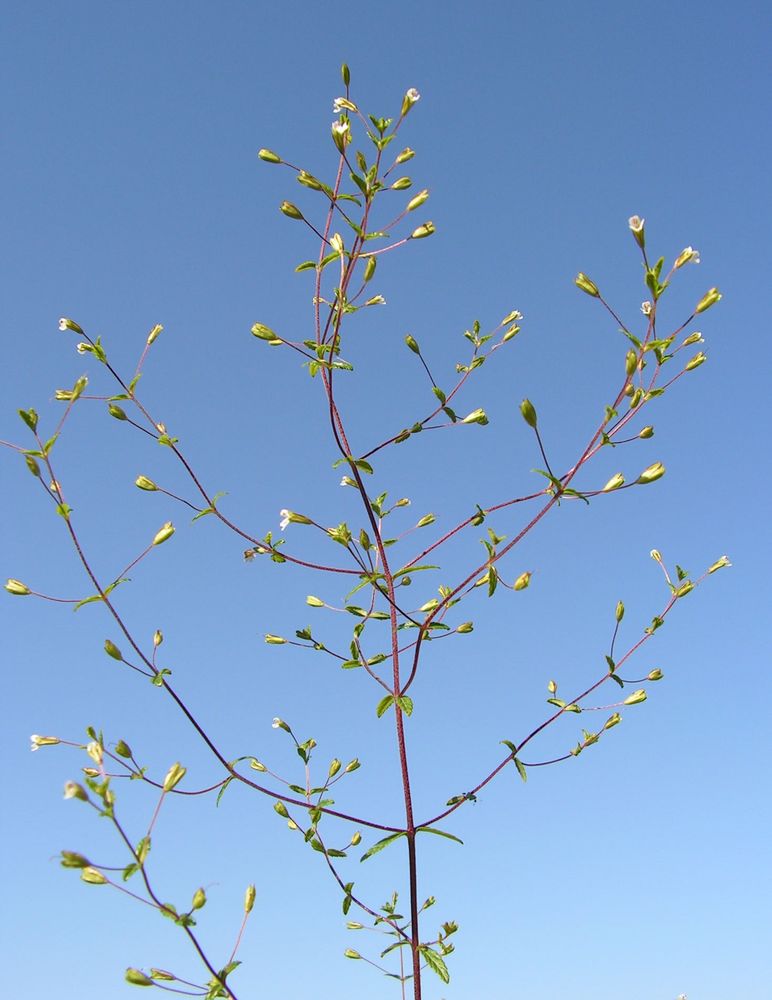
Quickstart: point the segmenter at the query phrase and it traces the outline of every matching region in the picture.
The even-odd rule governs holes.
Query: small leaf
[[[380,700],[376,709],[376,713],[378,718],[382,717],[384,714],[391,706],[394,702],[394,698],[393,694],[389,694]]]
[[[402,831],[390,835],[380,840],[364,853],[360,859],[360,862],[363,862],[381,851],[397,840],[406,836],[406,832]]]

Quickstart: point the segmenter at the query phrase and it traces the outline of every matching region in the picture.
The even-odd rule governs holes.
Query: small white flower
[[[51,736],[43,736],[34,734],[30,737],[31,743],[31,751],[36,751],[42,747],[59,744],[61,742],[59,738]]]
[[[365,306],[380,305],[386,304],[386,301],[383,295],[378,294],[372,297],[365,302]]]
[[[65,331],[68,329],[67,320],[66,318],[60,318],[58,322],[58,326],[60,331]]]
[[[284,531],[290,523],[290,516],[291,512],[286,509],[282,509],[280,512],[281,521],[280,519],[280,530]]]
[[[412,105],[420,100],[421,96],[416,88],[409,88],[406,93],[406,97]]]
[[[357,108],[356,105],[345,97],[337,97],[333,103],[333,111],[335,114],[339,114],[344,111],[356,112]]]
[[[92,352],[92,348],[90,344],[83,342],[77,343],[77,351],[79,354],[90,353]]]
[[[352,487],[356,487],[357,485],[355,481],[351,477],[347,476],[343,476],[340,482],[340,486],[343,487],[349,486]]]
[[[700,258],[699,251],[688,245],[681,253],[675,261],[674,268],[678,269],[688,263],[700,264]]]
[[[350,127],[348,122],[334,121],[331,127],[333,134],[342,138],[348,132]]]
[[[642,302],[641,307],[641,312],[646,316],[650,316],[652,311],[653,305],[652,307],[652,302],[647,300],[647,301]]]
[[[630,230],[634,233],[642,232],[644,227],[645,219],[635,215],[629,218],[628,222]]]

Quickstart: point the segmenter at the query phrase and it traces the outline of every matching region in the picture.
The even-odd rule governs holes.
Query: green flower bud
[[[408,147],[407,147],[398,155],[395,161],[396,164],[401,164],[411,159],[415,156],[415,151]]]
[[[177,977],[167,971],[155,968],[151,968],[150,973],[152,979],[162,981],[175,981]]]
[[[301,170],[297,176],[297,182],[312,190],[322,190],[322,184],[317,178],[305,171]]]
[[[260,323],[255,323],[251,329],[251,333],[256,337],[267,341],[271,343],[281,343],[281,338],[271,329],[265,325]]]
[[[421,239],[430,236],[435,233],[436,229],[433,223],[430,221],[418,227],[414,230],[409,238],[414,239]]]
[[[555,695],[557,691],[558,687],[557,683],[552,678],[548,683],[547,687],[548,691],[551,695]]]
[[[535,409],[531,401],[526,398],[521,402],[520,407],[521,413],[524,419],[529,426],[535,429],[537,426],[537,417]]]
[[[529,586],[532,573],[528,571],[521,574],[515,581],[513,586],[515,591],[520,591],[525,589]]]
[[[284,803],[278,800],[273,807],[277,814],[284,818],[288,818],[289,816],[288,811]]]
[[[60,863],[62,867],[69,868],[82,869],[89,866],[89,862],[86,857],[76,852],[62,850]]]
[[[91,866],[87,866],[81,870],[81,880],[89,884],[100,885],[106,884],[108,880],[99,870]]]
[[[408,334],[405,338],[405,342],[409,349],[415,354],[420,355],[420,348],[416,340],[412,336]]]
[[[698,352],[686,365],[684,371],[690,371],[701,365],[707,360],[707,356],[702,352]]]
[[[203,888],[199,888],[193,895],[191,910],[197,910],[203,908],[207,901],[205,891]]]
[[[503,344],[511,339],[520,331],[521,327],[517,324],[512,324],[504,333],[502,339]]]
[[[30,737],[31,741],[31,751],[35,751],[42,747],[57,745],[61,742],[60,738],[52,736],[43,736],[34,734]]]
[[[701,332],[696,331],[683,340],[682,345],[684,347],[697,343],[703,343],[703,338]]]
[[[609,718],[604,725],[604,730],[608,730],[619,724],[622,720],[622,717],[620,713],[613,713]]]
[[[482,408],[477,408],[461,420],[461,424],[471,424],[476,423],[484,426],[488,424],[488,420],[487,416]]]
[[[280,205],[280,211],[288,217],[295,220],[303,220],[303,216],[301,212],[295,205],[288,201],[283,201]]]
[[[115,660],[122,661],[123,659],[120,649],[110,640],[106,638],[104,645],[105,652]]]
[[[150,479],[143,475],[139,475],[135,481],[135,486],[146,491],[158,491],[158,486]]]
[[[694,589],[694,585],[692,581],[686,580],[675,592],[674,597],[679,598],[685,596],[689,593]]]
[[[124,740],[120,740],[116,743],[115,750],[116,754],[124,758],[129,759],[132,757],[132,752],[130,747]]]
[[[429,195],[429,189],[424,189],[411,199],[406,207],[406,212],[411,212],[413,211],[425,203],[428,199]]]
[[[345,949],[344,956],[350,959],[358,960],[362,957],[359,952],[353,949]]]
[[[362,839],[360,831],[356,831],[352,836],[350,842],[351,846],[356,846],[360,843]]]
[[[626,353],[625,365],[626,375],[629,377],[634,373],[638,365],[638,358],[636,352],[631,349]]]
[[[331,763],[328,772],[328,778],[334,777],[341,769],[342,765],[340,760],[336,758]]]
[[[172,522],[166,522],[153,538],[152,545],[159,545],[166,541],[174,534],[175,530]]]
[[[596,285],[582,272],[580,272],[575,279],[576,286],[589,295],[595,297],[599,297],[599,291]]]
[[[639,387],[634,390],[629,402],[630,409],[635,409],[640,403],[643,397],[643,389]]]
[[[416,527],[420,528],[426,526],[430,525],[435,522],[436,518],[435,515],[430,513],[424,516],[417,522]]]
[[[113,404],[108,404],[108,411],[110,415],[116,419],[123,421],[128,420],[127,416],[125,412],[120,406]]]
[[[391,190],[403,190],[409,188],[412,184],[411,178],[404,176],[395,181],[390,187]]]
[[[682,267],[687,263],[692,262],[696,264],[700,263],[699,251],[695,250],[690,246],[683,250],[674,263],[674,270],[680,269]]]
[[[625,611],[625,607],[622,601],[619,601],[616,606],[615,613],[615,619],[618,623],[622,621],[624,616]]]
[[[325,603],[320,599],[312,595],[308,595],[306,599],[306,604],[312,607],[316,607],[317,608],[325,606]]]
[[[728,567],[732,565],[727,556],[723,555],[720,559],[713,564],[711,566],[708,570],[708,574],[711,574],[724,567]]]
[[[364,272],[364,281],[369,282],[372,278],[375,272],[377,264],[377,257],[372,256],[367,259],[367,261]]]
[[[345,773],[350,773],[358,769],[361,765],[358,759],[359,758],[355,758],[347,764],[345,768]]]
[[[286,644],[287,640],[280,636],[268,633],[264,637],[264,641],[268,644]]]
[[[647,484],[653,482],[662,477],[665,473],[665,467],[661,462],[657,462],[646,468],[640,475],[636,481],[636,484]]]
[[[343,82],[346,87],[348,87],[350,83],[350,70],[347,64],[343,63],[341,67],[341,73]]]
[[[259,772],[266,772],[267,769],[264,764],[255,758],[252,758],[250,762],[250,767],[255,770]]]
[[[695,308],[695,313],[699,314],[707,310],[719,301],[723,297],[716,287],[713,287],[704,295]]]
[[[32,592],[25,584],[18,580],[9,578],[4,586],[9,593],[15,596],[29,596]]]
[[[155,630],[153,637],[153,644],[155,648],[159,647],[163,641],[163,633],[159,630]]]
[[[177,762],[171,766],[166,775],[163,784],[163,791],[168,793],[175,788],[186,774],[186,768]]]
[[[253,909],[256,897],[256,888],[254,884],[250,884],[245,891],[244,906],[245,914],[249,914]]]
[[[473,622],[469,621],[461,624],[456,628],[456,632],[460,634],[468,634],[472,632],[474,628]]]
[[[601,492],[610,492],[620,488],[625,482],[624,476],[620,473],[617,473],[610,479],[602,489]]]
[[[662,679],[664,675],[661,669],[657,668],[648,673],[647,678],[650,681],[657,681]]]
[[[138,969],[134,968],[127,968],[125,974],[125,979],[129,984],[139,986],[153,986],[154,984],[152,979],[151,979]]]
[[[629,706],[639,704],[646,700],[647,696],[645,689],[639,689],[625,699],[624,700],[623,704]]]
[[[88,797],[86,792],[82,786],[75,782],[71,781],[66,781],[64,788],[64,798],[69,799],[76,798],[83,801],[88,801]]]
[[[654,433],[654,426],[648,425],[639,432],[638,437],[642,439],[647,439],[652,437]]]
[[[154,342],[163,330],[163,326],[157,323],[152,329],[148,335],[147,342],[148,346],[153,344]]]

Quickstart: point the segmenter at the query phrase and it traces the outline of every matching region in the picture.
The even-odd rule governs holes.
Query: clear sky
[[[257,161],[264,145],[327,180],[337,165],[329,131],[342,60],[351,64],[353,96],[368,112],[394,114],[408,86],[422,92],[402,136],[419,154],[405,169],[432,197],[418,214],[435,222],[437,235],[383,258],[372,286],[388,303],[354,322],[349,351],[358,373],[341,384],[342,404],[359,447],[411,423],[428,408],[427,380],[402,340],[410,332],[447,383],[466,354],[462,333],[477,318],[485,331],[514,307],[526,314],[521,334],[466,387],[459,411],[484,406],[491,424],[420,436],[375,465],[374,488],[413,499],[401,525],[433,510],[428,542],[474,507],[537,489],[540,457],[517,406],[532,398],[552,463],[566,468],[588,437],[623,371],[625,341],[600,307],[572,285],[577,270],[588,272],[627,321],[644,331],[641,263],[626,220],[644,215],[652,257],[698,248],[702,263],[681,270],[660,314],[674,327],[708,288],[719,285],[724,299],[700,319],[708,361],[650,409],[655,437],[603,455],[582,485],[597,488],[619,469],[630,477],[657,460],[669,470],[655,485],[556,510],[504,567],[507,578],[533,571],[528,591],[469,599],[475,632],[430,649],[407,731],[421,816],[474,785],[501,757],[500,739],[518,740],[547,716],[547,682],[554,677],[567,697],[602,671],[617,600],[626,602],[623,636],[629,646],[668,597],[650,549],[697,574],[726,552],[734,563],[684,600],[635,662],[635,678],[659,666],[666,675],[599,745],[557,767],[533,769],[525,786],[512,769],[446,824],[466,845],[425,838],[421,890],[438,898],[432,916],[461,924],[448,987],[427,978],[426,997],[540,1000],[766,1000],[769,996],[770,805],[769,498],[767,301],[769,280],[769,9],[764,3],[441,3],[332,6],[254,2],[39,3],[3,6],[2,141],[4,363],[0,439],[27,443],[16,408],[35,406],[47,431],[62,412],[52,393],[87,371],[95,394],[110,392],[94,360],[75,353],[76,337],[56,329],[62,314],[102,337],[112,361],[130,374],[151,326],[163,323],[141,389],[229,515],[259,535],[278,528],[280,508],[305,509],[324,524],[356,519],[353,491],[340,490],[320,389],[291,356],[249,336],[256,320],[299,340],[311,335],[311,278],[293,267],[318,252],[312,234],[277,211],[282,198],[319,209],[290,173]],[[278,714],[319,743],[319,763],[358,756],[364,766],[340,786],[339,806],[400,822],[391,718],[375,719],[376,690],[361,673],[261,638],[312,624],[340,641],[338,620],[304,605],[307,593],[340,604],[344,592],[317,575],[240,556],[244,545],[207,517],[193,526],[185,507],[132,486],[139,472],[188,497],[191,493],[168,453],[90,403],[79,407],[56,449],[57,469],[98,572],[109,579],[171,518],[178,532],[116,592],[121,609],[145,644],[159,627],[176,686],[229,757],[253,753],[299,781],[298,760],[270,720]],[[6,595],[0,606],[5,691],[2,944],[5,970],[26,1000],[129,996],[124,967],[158,965],[192,977],[197,968],[178,930],[138,904],[56,865],[59,849],[79,850],[101,865],[126,863],[107,825],[61,795],[86,758],[61,746],[29,755],[30,732],[81,740],[88,724],[128,743],[157,776],[181,759],[191,789],[218,779],[214,766],[163,694],[103,654],[117,630],[97,604],[79,610]],[[168,802],[155,832],[152,859],[161,894],[181,907],[200,884],[211,898],[198,926],[218,959],[231,949],[245,884],[255,882],[258,895],[233,988],[243,997],[396,998],[396,984],[341,954],[349,946],[371,956],[378,946],[345,930],[338,893],[319,857],[288,833],[266,799],[231,788],[216,811],[212,799]],[[57,518],[16,454],[3,448],[0,573],[67,599],[91,593]],[[399,846],[348,871],[377,903],[404,886]],[[155,804],[136,784],[118,786],[119,810],[138,837]],[[570,717],[532,748],[534,762],[574,746],[584,718]],[[450,579],[484,551],[473,536],[442,563]],[[296,555],[323,551],[295,524],[284,535]],[[506,512],[490,524],[512,538],[522,522]],[[413,583],[414,598],[427,600],[443,576]]]

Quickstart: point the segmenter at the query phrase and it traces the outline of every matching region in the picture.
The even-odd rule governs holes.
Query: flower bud
[[[632,350],[629,350],[626,355],[625,364],[625,370],[628,377],[634,373],[638,365],[638,358],[636,352]]]
[[[118,420],[124,421],[128,419],[126,414],[124,410],[119,406],[115,404],[108,404],[108,411],[111,416]]]
[[[653,560],[661,565],[663,562],[661,554],[658,549],[652,549],[650,552],[650,556]]]
[[[624,699],[623,704],[629,706],[639,704],[646,700],[647,696],[645,689],[639,689]]]
[[[122,661],[123,659],[120,649],[110,640],[106,639],[104,644],[104,648],[107,655],[118,661]]]
[[[97,765],[101,765],[103,761],[103,749],[100,743],[96,741],[92,741],[87,744],[86,749],[87,754]]]
[[[615,613],[615,619],[618,623],[622,621],[624,616],[625,611],[625,607],[622,601],[619,601],[616,606]]]
[[[251,333],[258,338],[265,340],[271,343],[280,343],[281,339],[274,331],[265,325],[260,323],[255,323],[251,329]]]
[[[409,349],[415,354],[420,355],[420,348],[416,340],[412,336],[408,334],[405,338],[405,342]]]
[[[547,687],[548,691],[551,695],[555,695],[557,692],[558,686],[555,680],[551,679],[548,683]]]
[[[520,591],[525,589],[529,586],[532,573],[528,571],[521,574],[515,581],[513,586],[515,591]]]
[[[702,332],[696,331],[686,338],[685,338],[681,345],[682,347],[689,346],[696,343],[702,343],[703,341]]]
[[[328,778],[334,777],[341,769],[342,765],[340,760],[336,758],[331,763],[328,772]]]
[[[154,984],[152,979],[151,979],[138,969],[134,968],[126,968],[125,977],[126,982],[132,985],[143,986],[153,986]]]
[[[255,770],[262,773],[266,772],[267,770],[266,766],[261,762],[255,758],[252,758],[250,762],[250,767]]]
[[[288,217],[295,220],[303,220],[303,216],[300,210],[295,205],[288,201],[283,201],[280,205],[280,211]]]
[[[172,522],[166,522],[153,538],[152,545],[159,545],[166,541],[174,534],[175,530]]]
[[[406,207],[406,212],[411,212],[425,203],[428,199],[429,195],[429,189],[424,189],[411,199]]]
[[[155,630],[153,637],[153,644],[155,648],[159,647],[163,641],[163,633],[159,630]]]
[[[360,831],[356,831],[352,836],[350,842],[351,846],[357,846],[361,842],[362,838]]]
[[[654,427],[650,425],[647,425],[639,431],[638,437],[642,439],[648,439],[652,437],[654,433]]]
[[[152,329],[148,335],[147,342],[148,346],[152,345],[157,338],[164,329],[162,325],[156,324]]]
[[[344,952],[344,957],[357,960],[362,958],[359,952],[353,949],[346,949]]]
[[[272,721],[272,728],[281,729],[289,733],[291,730],[289,726],[285,721],[278,717],[274,717]]]
[[[158,969],[154,967],[150,971],[151,976],[154,980],[165,981],[175,981],[177,977],[173,974],[165,970]]]
[[[410,178],[406,176],[400,178],[391,184],[390,189],[393,190],[403,190],[408,188],[413,184]]]
[[[312,595],[308,595],[306,599],[306,604],[312,607],[317,607],[317,608],[325,606],[324,602],[319,598]]]
[[[129,759],[132,757],[132,752],[130,747],[124,740],[119,740],[115,746],[115,753],[124,758]]]
[[[603,727],[604,730],[608,730],[619,724],[622,720],[621,714],[614,712],[609,718],[606,722]]]
[[[67,781],[64,786],[64,798],[67,799],[76,798],[84,801],[88,801],[88,797],[86,792],[82,786],[75,782],[71,781]]]
[[[526,398],[521,402],[520,407],[521,413],[524,419],[529,426],[535,429],[537,426],[537,417],[535,409],[532,403]]]
[[[701,365],[707,360],[707,356],[702,352],[698,352],[686,365],[684,371],[690,371]]]
[[[711,574],[724,567],[728,567],[732,565],[727,556],[723,555],[722,557],[713,564],[711,566],[708,570],[708,574]]]
[[[270,150],[265,148],[263,148],[258,151],[258,157],[265,162],[274,164],[278,164],[282,162],[281,158],[277,154]]]
[[[469,621],[470,622],[465,622],[456,627],[456,632],[459,634],[468,634],[472,632],[474,628],[473,622]]]
[[[58,320],[59,331],[64,331],[69,330],[74,332],[79,335],[84,335],[83,329],[75,322],[71,319],[63,317]]]
[[[581,271],[574,280],[577,287],[592,297],[599,297],[599,291],[596,285]]]
[[[395,164],[401,164],[411,159],[415,156],[415,151],[408,147],[407,147],[396,157]]]
[[[344,85],[348,87],[350,83],[350,71],[349,66],[344,62],[341,67],[341,74]]]
[[[623,486],[625,481],[624,477],[621,473],[617,473],[610,479],[602,489],[601,492],[611,492]]]
[[[278,800],[273,807],[276,813],[280,816],[284,818],[288,818],[289,816],[288,811],[284,803]]]
[[[60,863],[62,867],[81,869],[89,866],[89,862],[86,857],[76,852],[62,850],[60,855],[61,857]]]
[[[361,765],[358,759],[359,758],[355,758],[347,764],[345,768],[345,773],[350,773],[358,769]]]
[[[704,312],[718,302],[722,297],[722,295],[715,286],[704,295],[695,308],[695,313],[698,314]]]
[[[644,229],[645,219],[639,217],[636,215],[629,218],[629,227],[638,245],[643,248],[645,244],[645,234]]]
[[[657,681],[663,678],[664,675],[661,669],[657,668],[648,673],[647,678],[650,681]]]
[[[488,420],[487,416],[482,408],[478,408],[470,413],[460,421],[463,424],[470,424],[474,423],[484,425],[488,424]]]
[[[333,141],[340,152],[343,152],[347,143],[351,141],[350,128],[348,121],[333,121],[331,128]]]
[[[268,644],[286,644],[287,640],[280,636],[268,633],[264,635],[264,641]]]
[[[250,884],[245,891],[244,906],[245,914],[249,914],[252,910],[256,899],[256,889],[254,884]]]
[[[330,239],[329,243],[332,250],[342,256],[344,252],[344,243],[340,233],[335,233]]]
[[[364,281],[369,282],[372,278],[375,272],[377,264],[377,258],[372,256],[367,259],[367,261],[364,272]]]
[[[203,888],[199,888],[193,895],[191,910],[197,910],[203,908],[207,901],[205,891]]]
[[[168,793],[173,790],[186,774],[186,768],[177,762],[171,766],[166,775],[163,784],[163,791]]]
[[[4,586],[9,593],[15,596],[29,596],[32,592],[25,584],[18,580],[9,578]]]
[[[665,467],[662,462],[657,462],[646,468],[640,475],[636,481],[636,484],[647,484],[653,482],[662,477],[665,473]]]
[[[429,221],[415,229],[410,236],[411,239],[421,239],[432,235],[436,230],[433,222]]]

